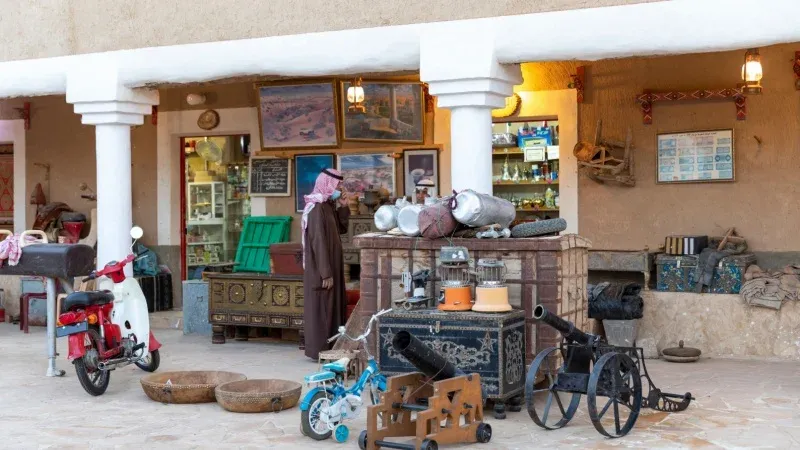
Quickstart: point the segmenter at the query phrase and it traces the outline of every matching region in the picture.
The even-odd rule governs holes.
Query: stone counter
[[[800,303],[792,301],[784,302],[780,310],[747,306],[739,295],[680,293],[649,291],[642,294],[644,301],[644,316],[640,323],[638,338],[655,338],[659,350],[677,346],[678,340],[684,340],[685,345],[701,349],[705,357],[769,357],[800,360]]]
[[[587,316],[587,304],[588,250],[591,244],[587,239],[576,235],[519,239],[470,239],[432,240],[394,236],[381,233],[367,233],[354,238],[354,245],[361,250],[361,299],[356,310],[358,320],[365,321],[377,310],[391,307],[392,301],[405,295],[399,281],[402,273],[430,269],[432,277],[427,286],[427,296],[437,297],[440,285],[437,269],[440,263],[439,249],[444,246],[464,246],[469,250],[471,259],[494,258],[503,260],[507,269],[510,303],[526,312],[526,360],[529,364],[537,352],[559,342],[558,334],[546,325],[538,326],[532,319],[533,308],[540,303],[552,312],[574,323],[580,328],[591,330]]]

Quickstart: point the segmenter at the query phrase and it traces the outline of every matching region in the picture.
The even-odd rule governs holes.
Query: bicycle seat
[[[350,360],[349,358],[343,358],[333,362],[327,363],[322,366],[323,370],[327,370],[335,373],[344,374],[347,372],[347,368],[349,364]]]
[[[75,308],[80,308],[88,306],[107,304],[113,302],[114,298],[112,291],[78,291],[67,295],[62,304],[61,313],[63,313]]]

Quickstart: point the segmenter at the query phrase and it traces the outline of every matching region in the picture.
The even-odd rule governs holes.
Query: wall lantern
[[[347,90],[347,100],[350,104],[347,111],[352,114],[364,114],[366,111],[363,105],[365,97],[364,89],[362,86],[362,81],[360,77],[355,79]]]
[[[759,94],[763,91],[760,82],[763,76],[763,70],[759,53],[757,48],[747,50],[745,54],[745,61],[742,67],[742,79],[744,83],[742,90],[744,94]]]
[[[189,93],[186,98],[186,102],[191,106],[197,106],[205,104],[206,100],[206,96],[204,94],[196,93]]]

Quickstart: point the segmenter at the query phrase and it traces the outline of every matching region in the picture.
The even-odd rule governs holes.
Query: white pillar
[[[465,33],[444,27],[427,30],[421,37],[420,79],[429,84],[429,93],[437,97],[438,107],[451,109],[451,181],[453,190],[471,189],[484,193],[492,194],[492,171],[491,110],[505,106],[505,99],[513,93],[513,86],[522,83],[521,73],[518,65],[502,65],[497,62],[493,35],[479,32]]]
[[[158,91],[126,88],[120,84],[117,69],[90,67],[67,75],[67,102],[73,104],[75,113],[82,115],[82,123],[96,126],[97,200],[97,267],[102,267],[111,261],[124,259],[130,252],[131,239],[129,234],[132,222],[131,147],[130,132],[131,126],[144,124],[144,115],[151,114],[153,105],[158,104]],[[127,265],[125,275],[132,276],[132,265]],[[148,230],[154,234],[157,230]]]

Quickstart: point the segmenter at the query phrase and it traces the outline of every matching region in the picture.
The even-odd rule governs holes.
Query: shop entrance
[[[184,261],[182,265],[182,279],[200,279],[204,271],[227,272],[232,270],[235,256],[245,217],[250,216],[250,203],[248,195],[248,165],[250,150],[250,135],[231,135],[227,136],[208,136],[186,137],[181,140],[183,173],[181,187],[181,248]]]

